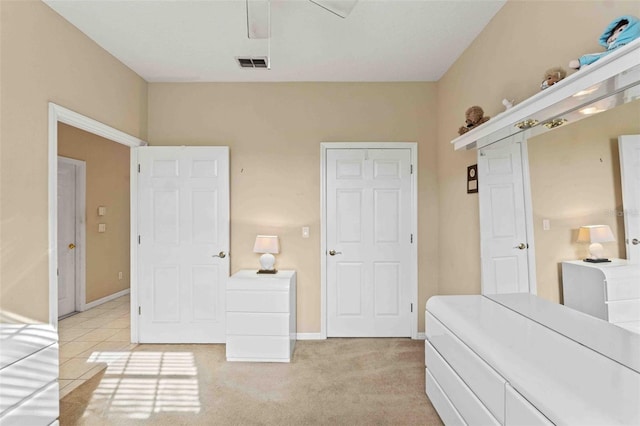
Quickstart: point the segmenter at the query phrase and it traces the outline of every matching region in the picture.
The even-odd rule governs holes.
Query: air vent
[[[268,69],[268,57],[262,56],[264,57],[238,57],[236,58],[239,65],[243,68],[257,68]]]

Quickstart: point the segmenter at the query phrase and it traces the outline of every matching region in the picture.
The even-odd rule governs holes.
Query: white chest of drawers
[[[428,300],[426,308],[426,339],[425,343],[426,393],[446,425],[494,425],[636,425],[640,424],[640,337],[608,323],[529,294],[522,293],[485,296],[433,296]]]
[[[568,261],[562,263],[563,299],[566,306],[605,320],[636,332],[640,332],[640,265],[633,265],[622,259],[614,259],[609,263],[590,263],[582,261]]]
[[[273,275],[257,274],[255,270],[241,270],[228,279],[226,294],[226,353],[227,361],[268,362],[291,362],[296,340],[296,272],[291,270],[282,270]]]

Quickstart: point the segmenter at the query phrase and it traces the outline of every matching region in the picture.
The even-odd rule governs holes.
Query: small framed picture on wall
[[[477,164],[475,164],[467,167],[467,193],[478,193],[478,183],[477,168]]]

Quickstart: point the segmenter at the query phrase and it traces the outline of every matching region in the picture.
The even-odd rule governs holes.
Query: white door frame
[[[418,160],[417,143],[413,142],[322,142],[321,147],[320,193],[321,215],[321,248],[320,252],[321,274],[321,330],[318,338],[327,339],[327,288],[326,265],[326,253],[327,249],[326,240],[327,219],[326,210],[326,153],[327,149],[383,149],[387,148],[404,149],[409,149],[411,153],[411,163],[413,170],[411,177],[411,215],[410,228],[414,238],[411,247],[411,253],[409,277],[409,289],[410,301],[413,305],[411,316],[411,339],[418,339],[418,265],[417,261],[418,245],[417,219],[418,213],[418,193],[417,189],[418,175]]]
[[[86,162],[81,160],[58,156],[58,161],[72,165],[76,167],[75,184],[75,191],[76,195],[75,202],[75,230],[77,250],[75,252],[75,286],[74,290],[75,296],[75,311],[85,311],[86,283],[86,185]]]
[[[58,123],[63,123],[127,146],[131,147],[131,166],[132,170],[130,182],[131,208],[131,306],[137,306],[135,290],[137,286],[135,267],[137,263],[137,223],[135,219],[137,215],[137,160],[134,164],[135,147],[146,145],[146,142],[100,122],[51,102],[49,102],[48,113],[48,222],[49,230],[48,234],[49,307],[49,323],[56,331],[58,327],[58,292],[57,269],[58,258],[57,247],[57,197]],[[137,342],[137,315],[131,315],[131,330],[132,342]]]

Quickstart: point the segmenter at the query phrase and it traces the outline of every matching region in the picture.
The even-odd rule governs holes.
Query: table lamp
[[[590,243],[589,250],[590,254],[589,258],[584,259],[585,262],[599,263],[604,262],[610,262],[610,260],[603,257],[604,250],[601,243],[606,242],[611,242],[615,241],[612,231],[608,225],[587,225],[579,228],[577,242]]]
[[[274,268],[275,263],[275,257],[273,254],[279,254],[279,243],[278,236],[261,235],[257,235],[253,251],[256,253],[263,253],[260,259],[261,268],[257,273],[267,273],[274,274],[278,271]]]

